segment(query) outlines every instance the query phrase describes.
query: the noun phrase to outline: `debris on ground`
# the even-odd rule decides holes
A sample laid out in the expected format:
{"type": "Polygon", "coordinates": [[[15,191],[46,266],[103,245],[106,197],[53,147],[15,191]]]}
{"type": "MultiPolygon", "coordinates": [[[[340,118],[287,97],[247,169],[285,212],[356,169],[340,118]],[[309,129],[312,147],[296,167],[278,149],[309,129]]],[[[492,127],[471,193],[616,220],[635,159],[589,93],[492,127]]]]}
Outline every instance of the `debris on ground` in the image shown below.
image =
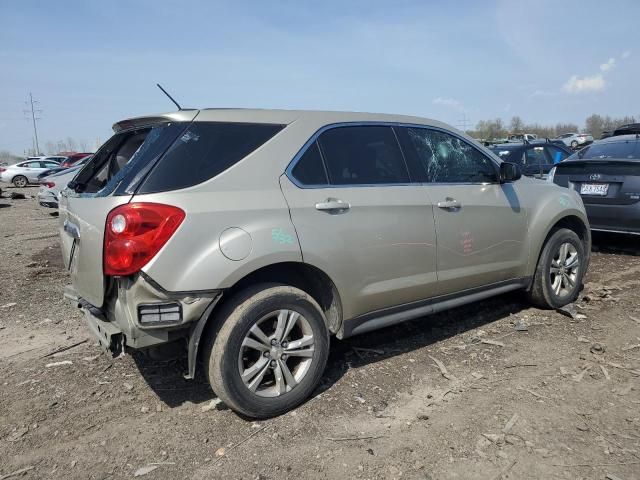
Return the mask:
{"type": "Polygon", "coordinates": [[[22,199],[26,199],[26,198],[25,194],[16,192],[11,192],[10,197],[10,198],[15,200],[22,199]]]}
{"type": "Polygon", "coordinates": [[[60,366],[71,365],[73,364],[73,362],[69,360],[64,360],[66,361],[61,361],[57,362],[49,363],[45,365],[45,368],[51,368],[60,366]]]}
{"type": "Polygon", "coordinates": [[[435,364],[439,369],[442,376],[447,379],[450,380],[455,380],[454,376],[450,374],[445,366],[441,361],[430,355],[429,354],[429,358],[431,358],[435,364]]]}
{"type": "Polygon", "coordinates": [[[216,399],[213,399],[209,402],[201,407],[201,412],[206,412],[214,410],[220,410],[224,409],[224,405],[223,401],[219,398],[214,398],[216,399]]]}
{"type": "Polygon", "coordinates": [[[572,377],[574,381],[579,382],[582,380],[585,375],[592,367],[592,365],[587,365],[589,366],[584,367],[581,372],[576,375],[575,375],[572,377]]]}
{"type": "Polygon", "coordinates": [[[7,303],[0,306],[0,308],[5,309],[13,307],[17,305],[17,303],[15,302],[9,302],[11,303],[7,303]]]}
{"type": "Polygon", "coordinates": [[[517,421],[519,417],[518,413],[514,413],[513,415],[508,421],[505,425],[502,431],[504,434],[508,434],[511,430],[517,421]]]}
{"type": "Polygon", "coordinates": [[[572,319],[576,319],[577,312],[576,308],[574,304],[569,304],[565,306],[557,309],[556,310],[557,312],[572,319]]]}
{"type": "MultiPolygon", "coordinates": [[[[637,348],[640,348],[640,343],[632,345],[622,348],[622,351],[628,351],[633,350],[637,348]]],[[[640,337],[635,338],[639,341],[640,341],[640,337]]]]}
{"type": "Polygon", "coordinates": [[[14,477],[21,476],[30,471],[35,469],[35,467],[33,466],[29,466],[22,468],[8,474],[0,476],[0,480],[5,480],[14,477]]]}
{"type": "Polygon", "coordinates": [[[524,319],[519,318],[515,321],[514,325],[514,329],[517,331],[528,331],[529,327],[529,326],[524,319]]]}
{"type": "Polygon", "coordinates": [[[9,442],[16,442],[22,438],[29,431],[28,427],[23,427],[16,430],[5,439],[9,442]]]}
{"type": "Polygon", "coordinates": [[[158,468],[158,465],[147,465],[147,466],[137,469],[134,474],[134,477],[138,477],[146,475],[152,472],[158,468]]]}
{"type": "Polygon", "coordinates": [[[499,341],[488,339],[481,339],[481,343],[484,344],[493,345],[503,347],[505,347],[505,344],[499,341]]]}
{"type": "Polygon", "coordinates": [[[601,355],[605,353],[606,349],[606,345],[596,342],[592,344],[590,348],[590,352],[597,355],[601,355]]]}

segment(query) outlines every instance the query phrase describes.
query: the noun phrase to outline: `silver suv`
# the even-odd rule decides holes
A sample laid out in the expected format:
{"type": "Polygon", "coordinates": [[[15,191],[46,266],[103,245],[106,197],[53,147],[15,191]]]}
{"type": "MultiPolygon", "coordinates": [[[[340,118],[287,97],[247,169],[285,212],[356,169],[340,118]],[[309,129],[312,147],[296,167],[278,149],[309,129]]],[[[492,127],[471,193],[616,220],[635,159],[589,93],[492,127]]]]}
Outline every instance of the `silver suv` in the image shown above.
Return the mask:
{"type": "Polygon", "coordinates": [[[85,310],[87,325],[106,350],[148,349],[172,342],[184,345],[188,360],[187,378],[193,378],[199,359],[215,393],[229,406],[244,415],[261,418],[280,414],[303,402],[314,391],[325,369],[331,334],[341,339],[517,289],[525,290],[535,305],[549,309],[562,306],[576,299],[589,261],[590,232],[581,198],[575,191],[535,179],[521,178],[517,165],[504,162],[469,137],[440,122],[415,117],[358,113],[261,110],[205,109],[124,120],[114,125],[114,134],[60,195],[61,245],[73,282],[65,294],[85,310]]]}

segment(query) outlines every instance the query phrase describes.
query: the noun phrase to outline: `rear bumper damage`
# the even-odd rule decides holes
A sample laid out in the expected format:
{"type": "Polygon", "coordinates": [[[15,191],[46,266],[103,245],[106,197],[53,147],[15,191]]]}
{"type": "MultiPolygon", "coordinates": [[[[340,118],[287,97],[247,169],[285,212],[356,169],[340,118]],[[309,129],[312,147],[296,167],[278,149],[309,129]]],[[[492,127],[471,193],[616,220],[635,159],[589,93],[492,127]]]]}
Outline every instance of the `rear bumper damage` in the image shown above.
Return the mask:
{"type": "Polygon", "coordinates": [[[219,290],[203,292],[167,292],[145,275],[138,275],[134,278],[117,278],[111,287],[102,308],[95,307],[79,296],[71,285],[65,288],[65,297],[74,301],[84,312],[84,320],[89,330],[99,343],[102,350],[115,357],[123,353],[126,349],[143,350],[182,339],[186,341],[188,353],[189,369],[186,378],[193,378],[200,339],[208,318],[222,294],[219,290]]]}

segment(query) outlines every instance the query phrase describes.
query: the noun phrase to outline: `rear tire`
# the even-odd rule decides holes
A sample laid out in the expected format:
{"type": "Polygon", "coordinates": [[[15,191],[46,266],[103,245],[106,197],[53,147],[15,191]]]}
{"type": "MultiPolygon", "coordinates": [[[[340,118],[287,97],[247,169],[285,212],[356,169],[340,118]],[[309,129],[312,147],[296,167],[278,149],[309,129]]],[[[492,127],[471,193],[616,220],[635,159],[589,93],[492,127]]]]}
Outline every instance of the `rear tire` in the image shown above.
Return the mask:
{"type": "Polygon", "coordinates": [[[225,404],[238,413],[254,418],[268,418],[282,414],[301,404],[313,392],[320,380],[326,365],[329,349],[329,334],[322,311],[316,301],[310,296],[297,288],[274,284],[260,284],[239,292],[224,305],[215,320],[220,325],[210,333],[205,351],[205,371],[214,392],[225,404]]]}
{"type": "Polygon", "coordinates": [[[581,288],[586,264],[586,258],[583,244],[578,236],[574,231],[563,228],[556,231],[548,238],[541,252],[535,274],[532,287],[529,293],[529,298],[532,303],[540,308],[551,309],[559,308],[572,302],[576,299],[581,288]]]}
{"type": "Polygon", "coordinates": [[[25,176],[19,175],[15,177],[14,177],[12,181],[15,187],[19,188],[23,188],[27,186],[28,184],[28,180],[25,176]]]}

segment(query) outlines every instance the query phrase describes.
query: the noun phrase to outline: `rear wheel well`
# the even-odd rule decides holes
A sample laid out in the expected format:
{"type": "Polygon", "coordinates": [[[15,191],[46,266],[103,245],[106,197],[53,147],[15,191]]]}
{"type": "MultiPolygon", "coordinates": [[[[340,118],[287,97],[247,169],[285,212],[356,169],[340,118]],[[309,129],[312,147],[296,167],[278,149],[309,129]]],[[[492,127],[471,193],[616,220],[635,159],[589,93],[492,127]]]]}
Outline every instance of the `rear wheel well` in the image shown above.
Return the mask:
{"type": "Polygon", "coordinates": [[[328,275],[316,267],[301,262],[284,262],[267,266],[250,273],[224,292],[222,300],[214,311],[219,310],[222,304],[238,292],[252,285],[260,283],[279,283],[297,288],[307,293],[317,301],[323,312],[327,323],[327,327],[332,334],[336,334],[340,329],[342,321],[342,306],[338,291],[335,285],[328,275]]]}

